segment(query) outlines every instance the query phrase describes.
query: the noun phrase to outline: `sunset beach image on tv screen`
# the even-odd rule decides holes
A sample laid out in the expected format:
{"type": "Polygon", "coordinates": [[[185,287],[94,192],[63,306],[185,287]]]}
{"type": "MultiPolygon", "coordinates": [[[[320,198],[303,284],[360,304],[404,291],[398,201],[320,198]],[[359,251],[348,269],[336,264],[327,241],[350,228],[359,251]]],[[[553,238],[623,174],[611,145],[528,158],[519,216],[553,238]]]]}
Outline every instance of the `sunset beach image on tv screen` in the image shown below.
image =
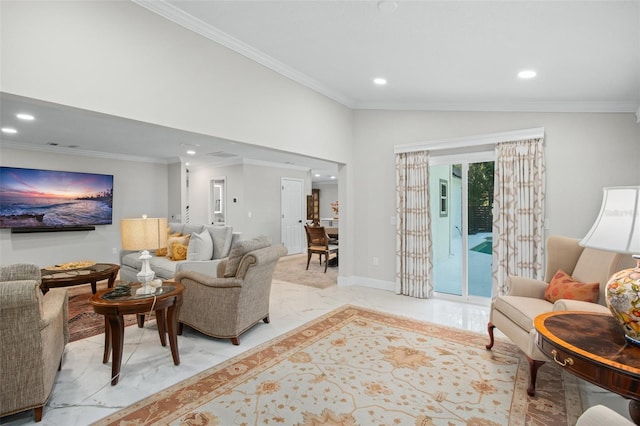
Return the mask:
{"type": "Polygon", "coordinates": [[[113,175],[7,167],[0,167],[0,227],[5,228],[38,227],[56,227],[112,224],[113,175]]]}

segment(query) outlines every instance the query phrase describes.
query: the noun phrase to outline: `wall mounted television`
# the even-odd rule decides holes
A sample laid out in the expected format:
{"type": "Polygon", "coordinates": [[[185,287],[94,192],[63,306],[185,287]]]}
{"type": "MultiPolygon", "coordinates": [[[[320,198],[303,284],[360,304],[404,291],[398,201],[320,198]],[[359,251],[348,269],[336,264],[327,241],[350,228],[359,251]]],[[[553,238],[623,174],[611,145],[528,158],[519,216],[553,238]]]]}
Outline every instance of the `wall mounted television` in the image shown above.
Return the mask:
{"type": "Polygon", "coordinates": [[[12,232],[42,232],[76,230],[94,230],[96,225],[112,224],[113,175],[10,167],[1,166],[0,171],[0,228],[11,228],[12,232]]]}

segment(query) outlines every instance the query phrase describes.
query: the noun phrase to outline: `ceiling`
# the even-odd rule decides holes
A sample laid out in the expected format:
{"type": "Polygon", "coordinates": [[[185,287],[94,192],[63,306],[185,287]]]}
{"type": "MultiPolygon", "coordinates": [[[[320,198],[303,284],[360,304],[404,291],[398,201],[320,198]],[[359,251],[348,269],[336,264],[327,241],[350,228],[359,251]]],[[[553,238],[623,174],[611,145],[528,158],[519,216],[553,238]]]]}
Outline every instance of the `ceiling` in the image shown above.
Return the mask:
{"type": "MultiPolygon", "coordinates": [[[[633,112],[640,110],[640,0],[572,1],[515,0],[507,1],[434,1],[304,1],[132,0],[137,4],[236,51],[351,108],[412,109],[450,111],[633,112]],[[536,70],[537,76],[526,81],[516,76],[523,69],[536,70]],[[387,84],[379,87],[372,82],[375,77],[385,77],[387,84]]],[[[1,134],[3,146],[153,161],[170,162],[183,158],[194,163],[225,164],[241,161],[271,162],[288,167],[307,168],[321,175],[313,180],[324,181],[337,174],[337,164],[264,148],[0,93],[0,118],[2,126],[21,126],[18,135],[1,134]],[[28,124],[17,121],[14,114],[24,110],[37,118],[28,124]],[[192,147],[199,155],[186,158],[185,151],[192,147]]]]}
{"type": "Polygon", "coordinates": [[[352,108],[521,111],[614,111],[635,112],[640,105],[640,0],[570,1],[399,0],[395,1],[273,1],[133,0],[134,2],[243,54],[352,108]],[[537,77],[530,80],[519,79],[516,74],[523,69],[536,70],[537,77]],[[371,80],[384,76],[389,84],[377,88],[371,80]]]}

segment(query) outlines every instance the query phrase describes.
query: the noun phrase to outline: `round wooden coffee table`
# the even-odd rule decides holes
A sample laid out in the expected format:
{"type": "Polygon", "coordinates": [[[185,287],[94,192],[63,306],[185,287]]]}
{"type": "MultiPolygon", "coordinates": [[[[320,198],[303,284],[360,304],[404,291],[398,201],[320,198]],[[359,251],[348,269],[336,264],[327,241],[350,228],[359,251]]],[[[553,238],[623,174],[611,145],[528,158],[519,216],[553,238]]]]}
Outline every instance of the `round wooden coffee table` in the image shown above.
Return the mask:
{"type": "Polygon", "coordinates": [[[108,280],[108,287],[112,288],[116,279],[120,266],[116,264],[102,263],[97,263],[87,267],[70,270],[55,270],[41,269],[41,289],[44,295],[51,288],[72,286],[91,283],[92,294],[96,294],[96,285],[98,281],[108,280]]]}
{"type": "Polygon", "coordinates": [[[132,284],[131,295],[118,297],[113,299],[105,298],[105,294],[110,293],[112,289],[100,290],[89,299],[89,303],[93,306],[94,311],[105,316],[105,345],[103,357],[103,363],[107,363],[113,348],[111,386],[118,384],[121,365],[124,339],[124,324],[123,315],[130,314],[146,314],[153,309],[155,313],[158,332],[162,346],[166,346],[166,335],[168,334],[172,356],[175,366],[180,364],[177,342],[178,315],[182,301],[182,295],[184,291],[184,286],[178,282],[167,281],[157,290],[155,295],[136,295],[136,290],[140,287],[139,283],[132,284]]]}

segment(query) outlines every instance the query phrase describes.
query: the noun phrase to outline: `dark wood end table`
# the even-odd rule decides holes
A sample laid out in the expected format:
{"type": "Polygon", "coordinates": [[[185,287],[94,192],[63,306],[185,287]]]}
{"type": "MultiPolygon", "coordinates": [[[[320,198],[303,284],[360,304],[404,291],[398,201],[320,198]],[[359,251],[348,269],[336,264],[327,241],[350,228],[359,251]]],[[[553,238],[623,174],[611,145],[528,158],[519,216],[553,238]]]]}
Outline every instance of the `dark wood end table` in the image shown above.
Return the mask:
{"type": "Polygon", "coordinates": [[[111,292],[112,288],[99,291],[90,298],[89,302],[93,307],[94,311],[105,316],[105,345],[103,357],[103,363],[107,363],[113,348],[111,386],[118,384],[121,365],[124,339],[124,324],[123,315],[132,314],[145,314],[154,309],[158,331],[162,346],[166,346],[166,335],[168,334],[172,356],[175,366],[180,364],[177,341],[178,314],[182,303],[182,295],[184,291],[184,287],[181,283],[169,281],[164,283],[162,287],[158,288],[155,297],[153,295],[137,296],[136,291],[140,284],[133,284],[131,290],[131,295],[110,299],[102,297],[107,293],[111,292]]]}
{"type": "Polygon", "coordinates": [[[70,270],[55,270],[41,269],[41,283],[40,287],[44,295],[51,288],[71,286],[90,283],[93,295],[96,293],[96,285],[98,281],[108,280],[108,287],[112,288],[116,279],[120,266],[116,264],[102,263],[97,263],[91,266],[70,270]]]}
{"type": "Polygon", "coordinates": [[[636,424],[640,424],[640,348],[627,343],[621,327],[611,315],[600,313],[565,311],[544,313],[534,319],[534,326],[538,333],[537,344],[541,351],[571,373],[596,385],[630,399],[629,412],[632,419],[636,424]]]}

